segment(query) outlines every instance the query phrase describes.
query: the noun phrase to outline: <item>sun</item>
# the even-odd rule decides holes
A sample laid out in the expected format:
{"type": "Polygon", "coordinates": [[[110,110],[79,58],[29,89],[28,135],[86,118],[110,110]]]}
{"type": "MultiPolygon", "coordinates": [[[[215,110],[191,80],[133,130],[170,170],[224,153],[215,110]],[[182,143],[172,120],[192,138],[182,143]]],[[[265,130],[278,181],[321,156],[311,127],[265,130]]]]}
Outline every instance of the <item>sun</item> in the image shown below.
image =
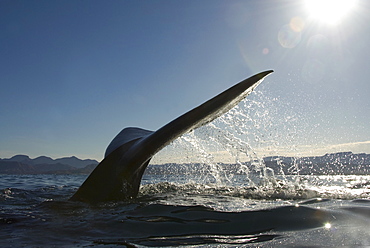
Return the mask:
{"type": "Polygon", "coordinates": [[[310,17],[314,19],[327,24],[334,25],[340,23],[343,19],[355,6],[357,2],[356,0],[305,0],[306,9],[309,13],[310,17]]]}

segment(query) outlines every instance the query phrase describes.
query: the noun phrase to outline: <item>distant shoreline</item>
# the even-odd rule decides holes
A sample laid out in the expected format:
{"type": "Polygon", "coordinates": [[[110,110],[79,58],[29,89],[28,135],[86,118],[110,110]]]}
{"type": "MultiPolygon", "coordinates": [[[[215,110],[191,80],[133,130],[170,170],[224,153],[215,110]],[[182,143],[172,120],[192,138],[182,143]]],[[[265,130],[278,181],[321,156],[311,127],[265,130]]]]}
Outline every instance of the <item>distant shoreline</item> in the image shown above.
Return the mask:
{"type": "MultiPolygon", "coordinates": [[[[303,157],[299,158],[293,157],[275,156],[263,158],[264,164],[275,172],[274,174],[284,174],[289,175],[293,174],[308,175],[326,175],[330,174],[341,175],[370,175],[370,154],[363,153],[355,154],[351,152],[340,152],[336,153],[326,154],[322,156],[303,157]]],[[[95,168],[99,162],[95,160],[87,159],[82,160],[74,156],[56,159],[44,156],[39,157],[32,159],[25,155],[17,155],[7,159],[0,159],[0,174],[30,175],[41,174],[81,175],[89,175],[95,168]]],[[[145,174],[161,174],[165,175],[178,174],[198,174],[202,172],[199,168],[207,169],[208,165],[197,163],[184,163],[180,164],[170,163],[164,164],[151,164],[146,170],[145,174]]],[[[216,163],[221,170],[226,170],[227,173],[236,174],[240,173],[240,166],[235,164],[216,163]]],[[[250,165],[250,162],[246,162],[245,165],[250,165]]]]}

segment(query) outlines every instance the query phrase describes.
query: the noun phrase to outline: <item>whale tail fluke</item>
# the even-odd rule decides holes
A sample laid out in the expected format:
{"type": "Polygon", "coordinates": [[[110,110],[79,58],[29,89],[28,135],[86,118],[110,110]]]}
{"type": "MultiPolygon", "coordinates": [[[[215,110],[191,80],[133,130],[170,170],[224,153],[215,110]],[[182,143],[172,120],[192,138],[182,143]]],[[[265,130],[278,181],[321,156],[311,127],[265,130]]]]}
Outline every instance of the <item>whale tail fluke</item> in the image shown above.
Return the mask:
{"type": "Polygon", "coordinates": [[[212,121],[232,108],[248,95],[263,80],[262,79],[274,71],[270,70],[255,75],[233,86],[211,99],[177,118],[156,131],[155,132],[143,129],[130,127],[124,129],[112,140],[107,149],[103,160],[95,169],[71,198],[70,200],[92,203],[119,200],[126,200],[137,196],[143,174],[151,159],[155,154],[175,139],[191,130],[195,129],[212,121]]]}

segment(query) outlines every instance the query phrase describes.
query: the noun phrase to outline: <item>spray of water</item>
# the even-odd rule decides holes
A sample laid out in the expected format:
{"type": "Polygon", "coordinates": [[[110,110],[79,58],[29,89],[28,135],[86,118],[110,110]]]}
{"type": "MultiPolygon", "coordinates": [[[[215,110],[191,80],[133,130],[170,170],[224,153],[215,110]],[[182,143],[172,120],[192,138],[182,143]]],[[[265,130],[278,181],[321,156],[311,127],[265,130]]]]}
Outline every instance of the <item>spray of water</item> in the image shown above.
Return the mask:
{"type": "MultiPolygon", "coordinates": [[[[172,159],[182,157],[175,163],[182,164],[196,163],[197,172],[202,171],[203,174],[209,174],[203,178],[212,177],[214,182],[218,185],[234,185],[238,182],[243,185],[247,185],[253,187],[266,186],[270,185],[274,187],[277,183],[273,170],[267,167],[264,162],[263,157],[266,153],[259,154],[263,146],[275,147],[279,146],[276,135],[277,128],[275,124],[281,125],[281,123],[274,121],[277,112],[276,107],[277,98],[270,99],[261,92],[257,91],[251,94],[248,98],[222,116],[210,123],[178,138],[168,147],[163,152],[175,151],[176,155],[168,156],[172,159]]],[[[291,119],[287,118],[285,119],[291,121],[291,119]]]]}
{"type": "MultiPolygon", "coordinates": [[[[306,166],[297,148],[297,144],[301,144],[305,133],[309,133],[311,137],[316,137],[315,125],[303,125],[308,115],[289,105],[292,103],[282,101],[277,96],[271,97],[261,91],[254,91],[245,100],[225,114],[212,122],[180,137],[158,154],[159,156],[164,155],[166,163],[171,163],[166,173],[177,176],[174,180],[175,184],[164,183],[162,192],[172,192],[170,188],[175,188],[175,192],[188,191],[214,195],[223,195],[257,199],[303,199],[317,197],[329,197],[340,198],[353,197],[354,189],[350,187],[339,185],[337,188],[333,187],[330,171],[321,171],[328,174],[326,178],[300,173],[306,166]],[[289,162],[284,158],[279,157],[281,151],[282,146],[289,154],[289,162]],[[271,169],[265,157],[269,157],[275,165],[271,169]],[[327,185],[319,185],[323,182],[327,182],[327,185]],[[176,173],[171,173],[176,169],[176,173]]],[[[361,191],[355,192],[357,195],[368,194],[368,188],[361,187],[361,191]]],[[[152,164],[160,164],[161,160],[157,160],[152,164]]],[[[347,181],[346,177],[340,180],[347,181]]],[[[357,178],[351,180],[358,182],[357,178]]],[[[158,190],[159,186],[154,188],[158,190]]]]}

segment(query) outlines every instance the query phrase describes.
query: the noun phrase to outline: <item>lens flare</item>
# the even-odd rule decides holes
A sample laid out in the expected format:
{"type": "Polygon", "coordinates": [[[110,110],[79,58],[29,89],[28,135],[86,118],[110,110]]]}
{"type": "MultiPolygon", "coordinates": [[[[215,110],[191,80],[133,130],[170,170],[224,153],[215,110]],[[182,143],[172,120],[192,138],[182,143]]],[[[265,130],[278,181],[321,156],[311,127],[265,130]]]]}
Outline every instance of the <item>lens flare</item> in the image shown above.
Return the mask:
{"type": "Polygon", "coordinates": [[[293,48],[297,46],[301,40],[301,32],[296,32],[289,26],[291,25],[285,25],[283,26],[282,26],[278,33],[278,40],[281,46],[285,48],[293,48]]]}
{"type": "Polygon", "coordinates": [[[305,24],[304,20],[300,17],[293,17],[290,22],[289,24],[292,30],[296,32],[300,32],[303,31],[305,24]]]}

